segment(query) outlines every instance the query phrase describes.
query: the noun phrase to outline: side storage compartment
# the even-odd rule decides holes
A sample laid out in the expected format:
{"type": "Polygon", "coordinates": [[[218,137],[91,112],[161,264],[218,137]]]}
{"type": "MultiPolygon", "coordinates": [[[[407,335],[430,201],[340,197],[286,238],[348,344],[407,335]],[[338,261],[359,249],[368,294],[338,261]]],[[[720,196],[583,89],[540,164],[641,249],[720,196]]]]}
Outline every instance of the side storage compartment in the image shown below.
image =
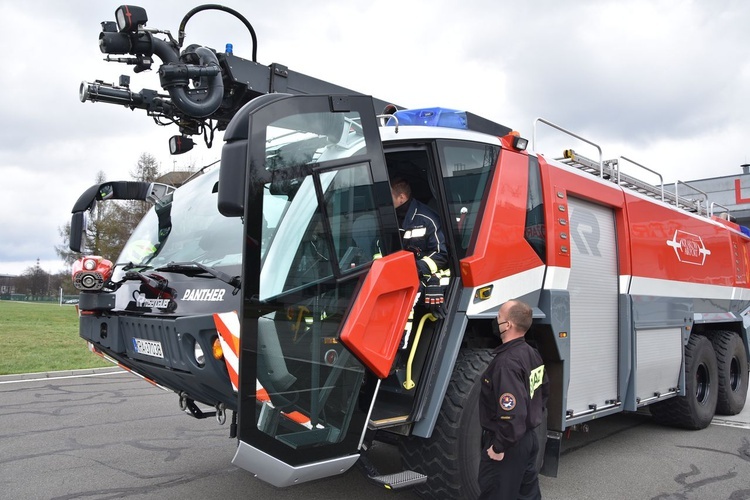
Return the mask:
{"type": "Polygon", "coordinates": [[[636,331],[636,397],[639,406],[655,400],[669,393],[675,393],[679,384],[680,372],[682,365],[682,328],[662,328],[660,329],[641,329],[636,331]]]}

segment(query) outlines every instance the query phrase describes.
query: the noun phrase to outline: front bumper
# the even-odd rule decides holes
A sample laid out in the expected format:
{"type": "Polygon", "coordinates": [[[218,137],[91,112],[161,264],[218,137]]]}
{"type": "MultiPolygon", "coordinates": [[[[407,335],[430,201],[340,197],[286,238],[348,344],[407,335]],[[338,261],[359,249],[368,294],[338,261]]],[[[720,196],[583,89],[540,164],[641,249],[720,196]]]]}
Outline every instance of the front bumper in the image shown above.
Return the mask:
{"type": "Polygon", "coordinates": [[[92,343],[95,348],[115,360],[124,367],[190,399],[211,406],[222,404],[228,409],[237,410],[237,396],[232,387],[224,359],[217,360],[211,355],[213,342],[217,335],[213,315],[203,315],[180,318],[161,318],[127,315],[111,312],[98,315],[81,315],[78,332],[82,338],[92,343]],[[136,350],[136,340],[159,343],[163,357],[144,354],[136,350]],[[195,359],[195,344],[202,346],[205,362],[202,367],[195,359]]]}

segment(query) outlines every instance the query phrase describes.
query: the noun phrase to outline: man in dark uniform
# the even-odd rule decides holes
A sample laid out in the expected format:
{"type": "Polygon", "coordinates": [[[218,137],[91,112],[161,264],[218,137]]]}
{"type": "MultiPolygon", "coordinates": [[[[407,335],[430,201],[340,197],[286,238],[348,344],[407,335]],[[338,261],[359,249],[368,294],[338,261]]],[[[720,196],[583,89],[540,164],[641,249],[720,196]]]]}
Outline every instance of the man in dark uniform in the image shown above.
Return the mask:
{"type": "MultiPolygon", "coordinates": [[[[423,304],[436,316],[443,314],[444,295],[450,276],[447,248],[439,216],[425,204],[412,197],[411,185],[404,179],[396,178],[391,183],[391,191],[404,249],[415,254],[417,274],[420,280],[420,291],[416,302],[423,304]]],[[[409,316],[400,348],[407,349],[414,319],[414,308],[409,316]]]]}
{"type": "Polygon", "coordinates": [[[395,179],[391,185],[392,196],[398,219],[404,248],[413,252],[416,257],[417,267],[420,279],[436,274],[448,267],[448,254],[439,216],[425,204],[413,198],[409,183],[402,179],[395,179]]]}
{"type": "Polygon", "coordinates": [[[524,336],[532,324],[532,309],[522,301],[512,300],[502,305],[496,318],[502,343],[494,352],[495,356],[483,375],[479,406],[480,423],[483,429],[482,452],[479,469],[480,499],[541,499],[536,462],[539,445],[534,430],[541,423],[549,392],[548,382],[542,359],[538,351],[526,343],[524,336]]]}

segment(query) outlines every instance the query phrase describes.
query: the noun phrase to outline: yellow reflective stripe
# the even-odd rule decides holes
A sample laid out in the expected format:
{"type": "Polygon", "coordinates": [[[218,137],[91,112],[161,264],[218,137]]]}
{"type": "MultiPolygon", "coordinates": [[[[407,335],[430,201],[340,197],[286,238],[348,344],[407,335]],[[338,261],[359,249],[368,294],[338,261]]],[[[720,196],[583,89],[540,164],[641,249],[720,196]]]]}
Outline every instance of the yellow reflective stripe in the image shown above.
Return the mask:
{"type": "Polygon", "coordinates": [[[428,266],[431,274],[437,273],[439,269],[438,268],[436,264],[431,258],[427,257],[423,257],[422,259],[428,266]]]}
{"type": "Polygon", "coordinates": [[[539,388],[542,384],[544,375],[544,364],[530,371],[529,381],[530,391],[530,398],[534,398],[533,397],[535,390],[539,388]]]}

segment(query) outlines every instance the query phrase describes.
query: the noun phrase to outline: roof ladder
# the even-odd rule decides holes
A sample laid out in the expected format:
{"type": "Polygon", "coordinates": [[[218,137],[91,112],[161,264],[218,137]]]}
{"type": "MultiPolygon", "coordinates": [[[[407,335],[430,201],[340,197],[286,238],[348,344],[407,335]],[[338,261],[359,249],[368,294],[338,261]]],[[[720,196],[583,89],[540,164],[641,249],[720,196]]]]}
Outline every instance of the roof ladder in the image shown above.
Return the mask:
{"type": "Polygon", "coordinates": [[[599,161],[593,160],[577,153],[571,149],[564,150],[562,158],[554,158],[558,161],[604,179],[652,198],[657,199],[681,209],[701,215],[709,215],[708,194],[689,184],[679,180],[674,183],[674,191],[666,190],[661,174],[623,156],[616,159],[602,160],[602,150],[598,145],[544,119],[538,117],[534,123],[532,142],[532,149],[536,150],[536,126],[538,122],[545,124],[596,148],[599,153],[599,161]],[[653,185],[635,177],[621,172],[619,164],[624,161],[641,168],[659,177],[660,184],[653,185]],[[701,195],[703,199],[694,199],[679,195],[679,188],[680,184],[701,195]]]}

